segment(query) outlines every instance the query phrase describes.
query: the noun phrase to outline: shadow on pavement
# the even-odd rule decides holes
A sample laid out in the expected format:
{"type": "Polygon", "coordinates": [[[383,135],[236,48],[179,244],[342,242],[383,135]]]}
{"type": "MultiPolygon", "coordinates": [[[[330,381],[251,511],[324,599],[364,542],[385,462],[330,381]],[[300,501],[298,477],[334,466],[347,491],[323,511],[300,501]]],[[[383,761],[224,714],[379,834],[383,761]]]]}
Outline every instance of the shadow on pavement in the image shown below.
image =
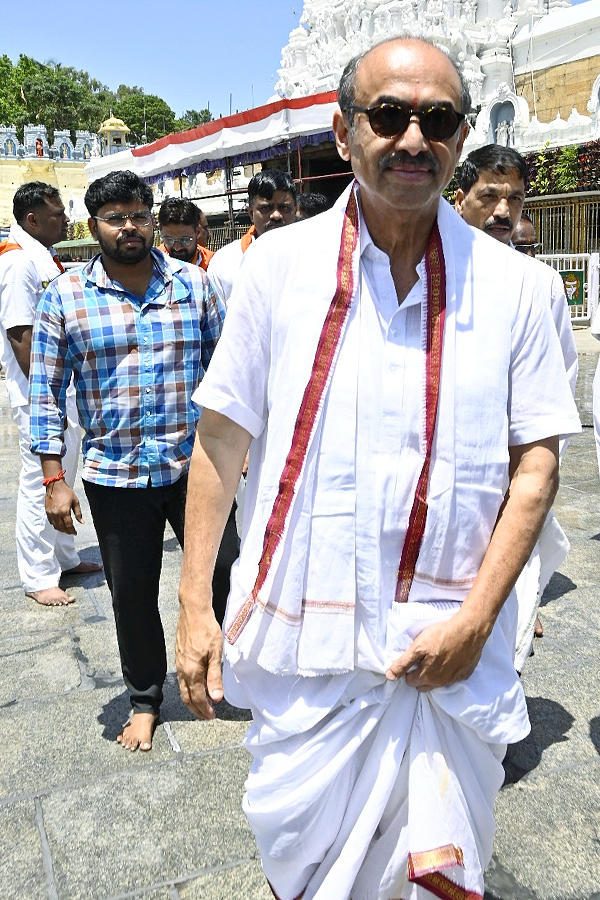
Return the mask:
{"type": "Polygon", "coordinates": [[[543,594],[540,604],[542,607],[568,593],[576,589],[577,585],[569,578],[559,572],[555,572],[552,576],[543,594]]]}
{"type": "MultiPolygon", "coordinates": [[[[127,690],[105,703],[97,721],[103,726],[102,737],[111,742],[115,741],[118,734],[127,720],[131,709],[127,690]]],[[[164,697],[160,713],[160,722],[172,722],[199,721],[183,703],[180,698],[177,678],[174,673],[169,673],[164,684],[164,697]]],[[[231,705],[225,700],[215,706],[216,718],[221,720],[232,721],[251,721],[251,715],[250,710],[240,709],[231,705]]]]}
{"type": "Polygon", "coordinates": [[[600,754],[600,716],[595,716],[590,722],[590,738],[598,754],[600,754]]]}
{"type": "Polygon", "coordinates": [[[539,765],[544,751],[553,744],[569,740],[566,734],[573,724],[574,718],[564,707],[555,701],[540,697],[527,697],[527,703],[531,724],[531,732],[524,740],[509,746],[503,765],[505,770],[505,785],[516,783],[539,765]]]}

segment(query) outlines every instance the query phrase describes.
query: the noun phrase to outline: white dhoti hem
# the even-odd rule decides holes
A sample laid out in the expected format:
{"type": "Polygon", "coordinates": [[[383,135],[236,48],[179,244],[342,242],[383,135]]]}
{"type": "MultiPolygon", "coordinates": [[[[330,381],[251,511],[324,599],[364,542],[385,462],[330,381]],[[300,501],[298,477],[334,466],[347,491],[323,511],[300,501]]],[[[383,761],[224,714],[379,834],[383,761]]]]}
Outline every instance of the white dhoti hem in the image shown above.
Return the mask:
{"type": "Polygon", "coordinates": [[[565,561],[570,549],[570,543],[552,511],[550,511],[531,555],[521,573],[515,586],[518,608],[518,618],[515,657],[515,668],[520,674],[530,654],[534,638],[534,627],[542,595],[555,570],[565,561]]]}
{"type": "MultiPolygon", "coordinates": [[[[493,803],[504,778],[501,763],[507,743],[526,736],[528,725],[524,697],[513,666],[511,637],[498,622],[471,677],[462,683],[420,694],[403,680],[387,682],[383,673],[358,671],[342,675],[317,677],[273,676],[244,661],[226,667],[226,694],[232,702],[251,707],[254,719],[246,743],[253,757],[243,806],[256,837],[266,877],[279,900],[431,900],[431,884],[437,897],[470,900],[483,897],[483,872],[491,856],[494,830],[493,803]]],[[[387,662],[397,657],[423,628],[452,616],[458,603],[396,604],[388,617],[387,662]]]]}

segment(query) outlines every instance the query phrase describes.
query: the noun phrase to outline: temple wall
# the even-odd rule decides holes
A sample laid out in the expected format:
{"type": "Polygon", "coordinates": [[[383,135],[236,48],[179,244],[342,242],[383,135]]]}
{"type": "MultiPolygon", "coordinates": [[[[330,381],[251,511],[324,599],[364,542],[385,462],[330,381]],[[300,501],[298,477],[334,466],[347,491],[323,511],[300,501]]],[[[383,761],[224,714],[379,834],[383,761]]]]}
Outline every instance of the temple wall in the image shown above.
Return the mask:
{"type": "Polygon", "coordinates": [[[15,192],[20,185],[30,181],[41,181],[58,188],[68,213],[70,213],[69,200],[73,200],[73,211],[76,219],[87,218],[83,201],[87,185],[84,169],[84,162],[50,160],[46,158],[33,158],[9,159],[0,157],[0,225],[5,228],[13,222],[12,207],[12,200],[15,192]]]}
{"type": "MultiPolygon", "coordinates": [[[[567,120],[575,107],[582,116],[587,114],[587,106],[594,83],[600,72],[600,54],[587,58],[539,71],[533,73],[536,97],[537,117],[540,122],[551,122],[559,111],[562,118],[567,120]]],[[[534,111],[533,96],[530,73],[515,75],[516,94],[527,99],[532,116],[534,111]]]]}

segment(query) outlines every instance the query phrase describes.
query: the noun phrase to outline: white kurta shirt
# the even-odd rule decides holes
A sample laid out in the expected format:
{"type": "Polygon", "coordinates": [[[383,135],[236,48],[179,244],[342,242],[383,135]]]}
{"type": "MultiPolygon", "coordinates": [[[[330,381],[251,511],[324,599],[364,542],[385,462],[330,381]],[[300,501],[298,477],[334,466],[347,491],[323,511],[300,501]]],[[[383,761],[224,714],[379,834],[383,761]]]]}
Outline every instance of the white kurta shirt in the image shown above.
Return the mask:
{"type": "Polygon", "coordinates": [[[220,248],[210,259],[207,272],[215,291],[226,306],[232,293],[233,287],[244,257],[240,240],[238,239],[220,248]]]}
{"type": "MultiPolygon", "coordinates": [[[[272,672],[311,674],[351,670],[357,665],[380,671],[384,668],[382,633],[393,596],[405,530],[423,458],[424,355],[421,348],[421,300],[425,266],[420,265],[420,279],[399,309],[387,259],[374,245],[362,227],[358,284],[335,368],[275,562],[251,618],[238,641],[225,649],[231,660],[241,654],[272,672]]],[[[535,280],[510,250],[475,233],[441,200],[439,222],[446,260],[447,306],[440,402],[428,499],[430,512],[409,600],[463,599],[477,574],[507,485],[508,447],[579,429],[579,422],[564,373],[560,349],[547,304],[536,292],[535,280]]],[[[248,251],[220,343],[195,400],[233,419],[253,435],[240,563],[232,571],[232,591],[225,625],[229,625],[253,587],[264,536],[326,311],[333,295],[345,196],[331,212],[264,237],[248,251]]]]}
{"type": "Polygon", "coordinates": [[[21,250],[8,250],[0,256],[0,327],[2,339],[2,362],[5,373],[7,391],[12,408],[28,406],[28,380],[20,368],[6,335],[9,329],[20,326],[33,326],[36,309],[44,289],[51,280],[59,275],[60,271],[53,258],[53,248],[48,249],[17,224],[12,224],[7,241],[20,245],[21,250]]]}

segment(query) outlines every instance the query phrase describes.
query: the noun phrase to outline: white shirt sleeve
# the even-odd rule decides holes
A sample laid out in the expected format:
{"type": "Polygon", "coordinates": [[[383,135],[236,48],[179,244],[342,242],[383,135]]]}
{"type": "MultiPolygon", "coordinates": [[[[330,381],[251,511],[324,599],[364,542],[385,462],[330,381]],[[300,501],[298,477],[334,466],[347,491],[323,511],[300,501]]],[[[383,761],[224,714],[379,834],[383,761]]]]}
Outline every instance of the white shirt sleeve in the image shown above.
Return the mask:
{"type": "Polygon", "coordinates": [[[244,256],[242,252],[240,240],[236,240],[218,250],[209,262],[207,273],[215,291],[226,307],[232,292],[234,283],[244,256]]]}
{"type": "Polygon", "coordinates": [[[521,299],[513,328],[509,389],[509,446],[526,444],[557,435],[565,436],[579,432],[581,428],[577,411],[566,375],[562,351],[544,288],[540,286],[532,266],[525,271],[521,299]]]}
{"type": "Polygon", "coordinates": [[[4,331],[20,326],[33,326],[36,308],[41,294],[41,283],[35,266],[23,251],[13,250],[4,253],[0,259],[0,322],[4,331]]]}
{"type": "Polygon", "coordinates": [[[229,307],[221,337],[207,373],[192,399],[201,406],[217,411],[243,427],[256,439],[261,433],[267,421],[267,396],[271,357],[271,308],[270,295],[271,275],[264,255],[253,253],[255,244],[246,253],[250,265],[244,264],[244,279],[236,285],[236,302],[229,307]]]}

